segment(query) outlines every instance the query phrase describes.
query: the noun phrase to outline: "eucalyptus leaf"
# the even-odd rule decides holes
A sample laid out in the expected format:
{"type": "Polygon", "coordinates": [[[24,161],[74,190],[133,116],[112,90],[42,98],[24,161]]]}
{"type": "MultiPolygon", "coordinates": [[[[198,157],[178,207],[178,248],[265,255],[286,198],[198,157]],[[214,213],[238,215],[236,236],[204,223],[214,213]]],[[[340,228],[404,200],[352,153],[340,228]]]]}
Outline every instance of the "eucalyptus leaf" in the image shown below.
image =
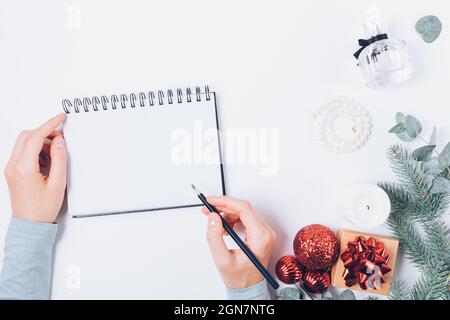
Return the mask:
{"type": "Polygon", "coordinates": [[[390,132],[388,133],[401,133],[405,131],[406,129],[406,127],[404,123],[398,123],[388,131],[390,132]]]}
{"type": "Polygon", "coordinates": [[[412,154],[412,156],[415,160],[420,161],[424,161],[430,159],[433,152],[436,146],[437,145],[426,145],[415,150],[412,154]]]}
{"type": "Polygon", "coordinates": [[[405,122],[406,128],[406,133],[412,138],[416,138],[422,131],[422,126],[419,120],[413,116],[411,115],[407,115],[406,118],[405,122]]]}
{"type": "Polygon", "coordinates": [[[423,169],[429,174],[433,175],[437,175],[441,174],[443,170],[440,168],[437,157],[433,157],[423,162],[423,169]]]}
{"type": "Polygon", "coordinates": [[[450,165],[450,141],[445,147],[443,151],[440,154],[438,159],[440,168],[443,170],[449,167],[450,165]]]}
{"type": "Polygon", "coordinates": [[[280,294],[279,296],[281,300],[301,300],[301,296],[299,290],[296,288],[291,287],[287,287],[280,290],[280,294]]]}
{"type": "Polygon", "coordinates": [[[399,133],[396,134],[399,139],[404,142],[410,142],[414,140],[414,138],[410,137],[406,131],[399,133]]]}
{"type": "Polygon", "coordinates": [[[329,291],[329,290],[326,291],[321,294],[321,300],[333,300],[332,294],[329,291]]]}
{"type": "Polygon", "coordinates": [[[435,125],[433,128],[433,130],[429,140],[429,145],[436,145],[437,139],[437,129],[435,125]]]}
{"type": "Polygon", "coordinates": [[[416,31],[422,38],[426,43],[430,43],[436,40],[439,36],[442,30],[442,24],[438,17],[433,15],[429,15],[423,17],[417,21],[415,27],[416,31]]]}
{"type": "Polygon", "coordinates": [[[347,289],[340,293],[339,298],[341,300],[356,300],[356,297],[352,290],[348,289],[347,289]]]}
{"type": "Polygon", "coordinates": [[[430,191],[431,194],[444,193],[450,193],[450,180],[447,179],[443,177],[438,177],[434,179],[432,187],[430,191]]]}
{"type": "Polygon", "coordinates": [[[406,115],[400,112],[397,112],[395,116],[396,122],[399,123],[405,123],[406,117],[406,115]]]}

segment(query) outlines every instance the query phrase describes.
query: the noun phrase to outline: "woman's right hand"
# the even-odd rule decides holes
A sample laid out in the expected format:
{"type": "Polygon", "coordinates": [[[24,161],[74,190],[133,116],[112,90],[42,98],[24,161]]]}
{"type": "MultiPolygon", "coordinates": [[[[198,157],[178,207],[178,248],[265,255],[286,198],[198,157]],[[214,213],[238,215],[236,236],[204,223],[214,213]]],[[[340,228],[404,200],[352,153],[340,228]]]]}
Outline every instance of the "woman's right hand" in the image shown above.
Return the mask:
{"type": "MultiPolygon", "coordinates": [[[[227,288],[246,288],[261,282],[264,278],[242,250],[238,249],[234,250],[229,250],[226,245],[223,238],[225,231],[221,219],[217,213],[211,213],[205,208],[201,209],[208,217],[207,239],[213,259],[227,288]]],[[[266,268],[269,262],[273,247],[276,240],[276,234],[263,220],[255,211],[249,202],[244,200],[240,200],[227,196],[222,196],[218,197],[207,197],[208,202],[217,208],[223,215],[224,219],[232,226],[239,221],[243,224],[246,234],[245,243],[266,268]]]]}

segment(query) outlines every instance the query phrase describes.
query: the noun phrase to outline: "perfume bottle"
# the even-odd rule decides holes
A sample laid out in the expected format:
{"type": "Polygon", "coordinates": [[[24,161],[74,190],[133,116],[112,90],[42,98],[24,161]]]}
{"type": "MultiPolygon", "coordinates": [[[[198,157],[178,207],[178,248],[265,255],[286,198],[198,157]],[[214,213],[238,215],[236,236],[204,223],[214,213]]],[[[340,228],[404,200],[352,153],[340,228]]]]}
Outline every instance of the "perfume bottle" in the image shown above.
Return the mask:
{"type": "Polygon", "coordinates": [[[404,82],[410,78],[413,68],[412,62],[405,42],[401,40],[397,40],[389,39],[385,31],[381,17],[380,10],[378,7],[370,7],[366,13],[366,19],[364,27],[367,39],[360,39],[359,42],[361,48],[353,55],[357,58],[360,71],[368,87],[375,88],[404,82]]]}

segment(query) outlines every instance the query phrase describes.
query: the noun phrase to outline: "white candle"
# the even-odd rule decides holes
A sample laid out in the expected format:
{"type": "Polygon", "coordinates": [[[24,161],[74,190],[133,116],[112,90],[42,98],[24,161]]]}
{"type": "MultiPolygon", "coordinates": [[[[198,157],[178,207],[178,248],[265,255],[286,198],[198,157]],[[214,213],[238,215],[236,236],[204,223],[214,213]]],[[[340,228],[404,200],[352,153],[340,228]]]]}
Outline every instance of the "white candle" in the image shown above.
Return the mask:
{"type": "Polygon", "coordinates": [[[376,228],[383,224],[389,217],[391,207],[388,195],[378,186],[370,184],[357,184],[345,189],[342,194],[338,198],[338,205],[337,207],[340,214],[349,221],[358,226],[369,228],[376,228]]]}

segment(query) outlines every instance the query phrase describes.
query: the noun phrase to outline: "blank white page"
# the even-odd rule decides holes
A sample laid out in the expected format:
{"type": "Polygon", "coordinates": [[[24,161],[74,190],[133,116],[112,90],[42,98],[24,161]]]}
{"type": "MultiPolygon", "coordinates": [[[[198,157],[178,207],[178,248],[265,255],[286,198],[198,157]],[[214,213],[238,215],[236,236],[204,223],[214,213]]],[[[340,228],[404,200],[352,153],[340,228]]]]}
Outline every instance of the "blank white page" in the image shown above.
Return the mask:
{"type": "Polygon", "coordinates": [[[64,127],[64,133],[69,155],[67,192],[68,196],[68,212],[75,217],[148,211],[198,205],[200,202],[191,188],[191,184],[195,185],[207,195],[223,195],[224,191],[215,100],[215,95],[211,94],[208,102],[203,93],[201,101],[197,101],[194,94],[192,101],[179,103],[175,101],[171,104],[138,106],[121,108],[119,103],[116,109],[103,110],[100,106],[97,111],[91,110],[85,112],[81,106],[78,113],[72,111],[68,114],[64,127]]]}

